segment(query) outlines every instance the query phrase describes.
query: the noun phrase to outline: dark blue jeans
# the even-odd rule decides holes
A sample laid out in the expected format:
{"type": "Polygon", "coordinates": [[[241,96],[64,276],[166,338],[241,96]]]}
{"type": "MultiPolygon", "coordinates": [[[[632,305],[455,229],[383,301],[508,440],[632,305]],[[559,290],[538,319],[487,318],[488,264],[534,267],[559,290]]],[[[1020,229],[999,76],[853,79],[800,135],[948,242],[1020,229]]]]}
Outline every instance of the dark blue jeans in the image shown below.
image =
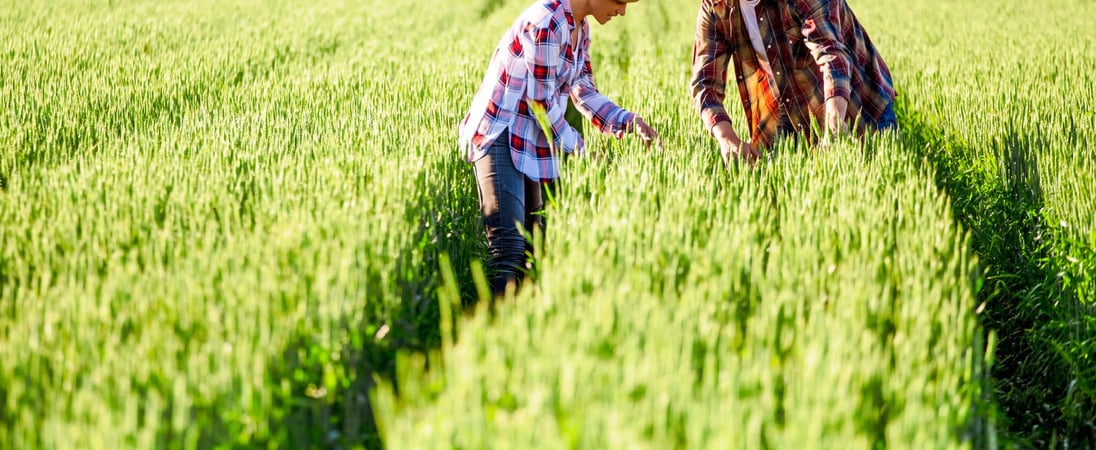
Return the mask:
{"type": "MultiPolygon", "coordinates": [[[[885,130],[897,131],[898,124],[893,101],[884,109],[879,121],[875,121],[862,110],[861,121],[865,124],[868,131],[887,131],[885,130]]],[[[776,136],[798,138],[796,131],[785,114],[781,114],[776,136]]]]}
{"type": "Polygon", "coordinates": [[[896,114],[894,110],[894,102],[892,101],[885,109],[878,122],[873,120],[865,114],[862,114],[862,118],[870,130],[871,129],[879,131],[883,131],[887,130],[896,131],[898,126],[896,114]]]}
{"type": "Polygon", "coordinates": [[[544,229],[544,221],[541,212],[544,207],[542,183],[532,180],[517,170],[513,163],[509,143],[509,134],[505,132],[490,146],[486,155],[473,163],[479,196],[482,219],[486,233],[489,255],[487,267],[492,290],[495,295],[504,295],[508,283],[519,285],[526,271],[527,252],[532,255],[532,246],[522,234],[519,224],[530,234],[536,228],[544,229]]]}

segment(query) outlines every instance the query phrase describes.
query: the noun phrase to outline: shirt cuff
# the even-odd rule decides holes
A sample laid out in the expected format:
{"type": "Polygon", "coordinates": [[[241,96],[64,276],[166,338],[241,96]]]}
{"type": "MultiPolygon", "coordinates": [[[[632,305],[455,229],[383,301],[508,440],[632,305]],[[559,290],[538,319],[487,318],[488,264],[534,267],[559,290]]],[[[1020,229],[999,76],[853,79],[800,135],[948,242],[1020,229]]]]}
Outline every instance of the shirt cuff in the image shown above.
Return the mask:
{"type": "Polygon", "coordinates": [[[570,153],[577,155],[583,155],[586,150],[585,146],[584,141],[580,135],[577,139],[575,144],[570,153]]]}
{"type": "Polygon", "coordinates": [[[835,80],[833,83],[826,86],[825,93],[825,100],[835,97],[850,98],[851,92],[850,84],[847,80],[839,81],[835,80]]]}
{"type": "Polygon", "coordinates": [[[584,142],[581,136],[577,132],[572,129],[568,136],[561,140],[560,144],[563,149],[564,153],[572,153],[581,154],[585,150],[584,142]]]}
{"type": "Polygon", "coordinates": [[[730,122],[730,118],[723,107],[711,107],[703,110],[702,115],[705,125],[706,130],[710,135],[713,127],[720,122],[725,121],[730,122]]]}
{"type": "Polygon", "coordinates": [[[634,131],[633,126],[634,126],[633,122],[637,114],[623,109],[622,112],[619,116],[617,130],[614,134],[617,139],[621,139],[625,133],[634,131]]]}

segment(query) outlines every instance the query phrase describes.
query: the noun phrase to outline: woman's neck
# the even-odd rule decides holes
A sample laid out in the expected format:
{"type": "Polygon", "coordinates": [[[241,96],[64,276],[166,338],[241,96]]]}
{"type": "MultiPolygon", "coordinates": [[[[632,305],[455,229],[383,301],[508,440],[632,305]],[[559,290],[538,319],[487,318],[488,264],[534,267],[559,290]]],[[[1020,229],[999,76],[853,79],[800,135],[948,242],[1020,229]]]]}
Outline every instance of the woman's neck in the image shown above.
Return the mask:
{"type": "Polygon", "coordinates": [[[588,0],[570,0],[572,12],[572,14],[576,22],[577,23],[581,23],[589,13],[589,4],[588,0]]]}

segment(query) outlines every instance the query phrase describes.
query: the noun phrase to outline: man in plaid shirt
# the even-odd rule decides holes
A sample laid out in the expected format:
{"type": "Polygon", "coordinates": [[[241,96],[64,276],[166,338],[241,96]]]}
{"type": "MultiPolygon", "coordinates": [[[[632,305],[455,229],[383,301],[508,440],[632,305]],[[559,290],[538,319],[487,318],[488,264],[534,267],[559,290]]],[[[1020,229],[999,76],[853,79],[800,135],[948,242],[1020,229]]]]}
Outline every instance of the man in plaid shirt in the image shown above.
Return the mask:
{"type": "Polygon", "coordinates": [[[696,26],[691,87],[693,101],[710,133],[718,140],[725,163],[737,158],[753,164],[759,156],[758,146],[770,146],[779,135],[801,134],[813,143],[816,139],[815,127],[824,126],[825,141],[833,133],[847,131],[851,125],[860,135],[866,131],[897,128],[893,106],[895,95],[889,69],[845,0],[702,0],[696,26]],[[748,141],[740,138],[734,131],[723,105],[729,58],[733,62],[738,88],[750,135],[748,141]]]}
{"type": "Polygon", "coordinates": [[[628,5],[639,0],[535,0],[518,18],[500,40],[483,80],[467,114],[459,126],[460,147],[474,167],[489,252],[488,268],[494,293],[501,296],[507,287],[521,280],[525,266],[526,252],[530,249],[518,226],[530,231],[542,226],[543,184],[558,178],[562,153],[581,153],[585,150],[582,136],[564,120],[568,97],[572,100],[575,108],[602,132],[620,138],[624,133],[633,132],[647,145],[659,136],[640,116],[618,106],[600,93],[595,86],[589,56],[590,36],[587,18],[592,17],[603,25],[616,16],[623,16],[628,5]]]}

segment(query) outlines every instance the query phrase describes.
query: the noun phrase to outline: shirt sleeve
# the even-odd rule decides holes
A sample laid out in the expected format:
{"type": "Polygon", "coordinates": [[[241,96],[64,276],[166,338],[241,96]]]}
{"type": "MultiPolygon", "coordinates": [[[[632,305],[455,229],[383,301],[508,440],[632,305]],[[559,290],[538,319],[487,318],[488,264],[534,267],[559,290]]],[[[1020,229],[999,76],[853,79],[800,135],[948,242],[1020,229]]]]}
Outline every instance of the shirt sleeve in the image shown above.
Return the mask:
{"type": "Polygon", "coordinates": [[[522,50],[522,57],[527,70],[526,89],[526,101],[540,107],[545,111],[552,135],[548,137],[553,144],[569,153],[583,150],[583,142],[577,131],[566,122],[564,109],[557,102],[559,92],[558,73],[562,66],[561,45],[562,39],[558,26],[552,27],[549,21],[543,25],[528,23],[518,37],[522,50]]]}
{"type": "Polygon", "coordinates": [[[592,70],[589,60],[587,60],[578,78],[572,87],[571,97],[577,110],[604,134],[612,135],[619,139],[624,133],[629,132],[634,118],[634,114],[618,106],[599,92],[594,84],[592,70]]]}
{"type": "Polygon", "coordinates": [[[727,40],[730,30],[725,28],[730,24],[723,24],[708,2],[702,2],[697,19],[692,67],[691,92],[693,103],[709,132],[718,123],[722,121],[730,122],[730,118],[724,107],[725,90],[730,46],[727,40]]]}
{"type": "Polygon", "coordinates": [[[804,42],[820,69],[823,79],[823,91],[826,100],[835,97],[849,98],[851,93],[850,82],[850,69],[851,63],[850,52],[844,42],[843,20],[852,20],[845,14],[847,7],[845,1],[817,0],[800,0],[796,2],[799,14],[803,19],[802,30],[804,42]]]}

